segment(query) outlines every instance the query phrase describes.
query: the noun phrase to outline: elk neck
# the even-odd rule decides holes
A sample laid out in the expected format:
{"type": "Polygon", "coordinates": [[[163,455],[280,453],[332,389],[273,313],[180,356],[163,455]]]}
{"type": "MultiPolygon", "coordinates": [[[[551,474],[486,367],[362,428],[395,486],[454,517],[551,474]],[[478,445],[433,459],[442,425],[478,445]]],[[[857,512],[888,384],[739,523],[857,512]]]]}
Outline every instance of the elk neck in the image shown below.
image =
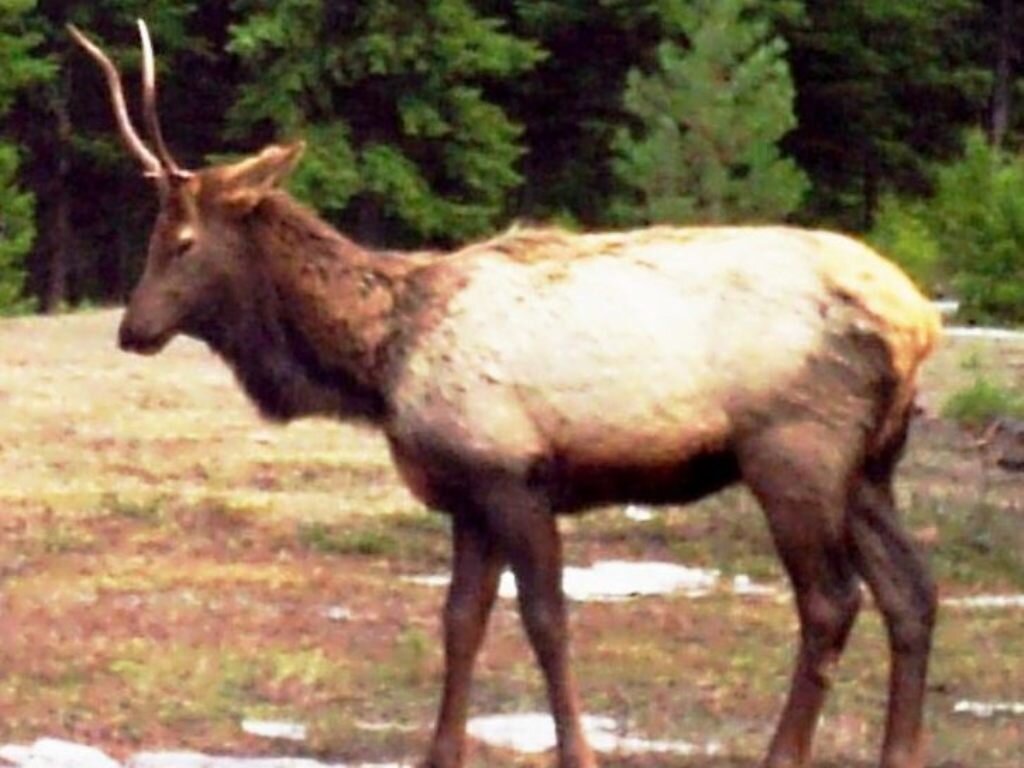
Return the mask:
{"type": "Polygon", "coordinates": [[[250,215],[247,226],[258,278],[245,302],[243,330],[233,342],[214,346],[231,363],[243,386],[265,415],[280,420],[318,414],[379,421],[385,410],[381,373],[386,343],[395,331],[396,307],[414,261],[398,255],[382,254],[358,246],[282,192],[269,194],[250,215]]]}

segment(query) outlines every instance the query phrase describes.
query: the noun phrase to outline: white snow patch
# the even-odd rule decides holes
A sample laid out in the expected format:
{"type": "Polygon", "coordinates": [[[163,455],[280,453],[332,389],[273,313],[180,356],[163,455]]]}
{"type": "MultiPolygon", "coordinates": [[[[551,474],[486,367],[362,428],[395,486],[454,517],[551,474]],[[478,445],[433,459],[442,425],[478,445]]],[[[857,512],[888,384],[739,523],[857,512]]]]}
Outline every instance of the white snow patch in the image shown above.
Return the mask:
{"type": "Polygon", "coordinates": [[[977,338],[1012,341],[1024,341],[1024,331],[997,328],[952,326],[946,327],[943,331],[944,335],[951,337],[968,338],[977,338]]]}
{"type": "Polygon", "coordinates": [[[390,731],[405,732],[414,732],[418,730],[417,726],[387,721],[377,721],[357,720],[353,722],[357,729],[373,732],[386,732],[390,731]]]}
{"type": "Polygon", "coordinates": [[[25,764],[31,756],[31,747],[24,745],[9,744],[0,747],[0,760],[6,765],[14,765],[19,766],[25,764]]]}
{"type": "Polygon", "coordinates": [[[423,586],[434,587],[447,587],[450,583],[450,576],[447,574],[433,574],[429,575],[409,576],[403,578],[405,581],[423,586]]]}
{"type": "Polygon", "coordinates": [[[1024,702],[986,702],[967,700],[960,700],[954,705],[953,712],[957,714],[967,714],[982,718],[991,718],[997,715],[1024,716],[1024,702]]]}
{"type": "Polygon", "coordinates": [[[0,748],[0,758],[20,768],[121,768],[120,764],[98,749],[57,739],[41,738],[30,746],[18,745],[7,745],[0,748]]]}
{"type": "Polygon", "coordinates": [[[628,519],[637,522],[647,522],[654,519],[655,515],[653,510],[649,507],[643,505],[629,504],[623,510],[623,514],[628,519]]]}
{"type": "MultiPolygon", "coordinates": [[[[660,595],[680,592],[695,597],[708,595],[718,582],[719,572],[715,570],[692,568],[671,563],[657,562],[599,561],[587,568],[567,567],[563,570],[563,590],[568,598],[578,601],[616,601],[643,596],[660,595]]],[[[506,571],[502,576],[499,593],[503,597],[516,597],[516,585],[513,575],[506,571]]]]}
{"type": "Polygon", "coordinates": [[[732,590],[734,594],[743,596],[779,597],[782,593],[778,587],[773,585],[763,584],[755,582],[746,574],[735,575],[732,581],[732,590]]]}
{"type": "MultiPolygon", "coordinates": [[[[213,756],[195,752],[142,752],[130,757],[123,768],[405,768],[409,764],[396,762],[347,764],[339,763],[326,764],[312,759],[287,757],[275,758],[256,758],[213,756]]],[[[95,748],[55,739],[43,738],[30,745],[12,745],[0,746],[0,763],[13,765],[17,768],[122,768],[121,764],[95,748]]]]}
{"type": "MultiPolygon", "coordinates": [[[[550,715],[543,713],[520,713],[516,714],[483,716],[471,719],[467,726],[468,733],[475,738],[490,745],[529,754],[541,753],[554,748],[557,744],[554,723],[550,715]]],[[[701,746],[685,741],[649,740],[633,735],[619,733],[618,723],[612,718],[586,715],[581,720],[584,731],[592,747],[598,752],[615,753],[660,753],[684,755],[713,755],[721,752],[721,745],[715,742],[701,746]]]]}
{"type": "MultiPolygon", "coordinates": [[[[663,562],[599,561],[588,567],[566,567],[563,571],[563,590],[570,599],[582,602],[602,602],[621,601],[639,597],[672,594],[682,594],[696,598],[708,595],[719,585],[720,575],[718,570],[689,567],[663,562]]],[[[778,587],[754,583],[748,576],[740,574],[732,580],[731,589],[736,595],[751,596],[774,596],[780,594],[778,587]]],[[[408,577],[408,581],[425,586],[446,587],[451,578],[446,573],[408,577]]],[[[517,594],[515,578],[508,570],[502,574],[498,594],[505,598],[514,598],[517,594]]]]}
{"type": "Polygon", "coordinates": [[[220,757],[191,752],[153,752],[136,754],[128,762],[126,768],[336,768],[310,759],[300,758],[258,758],[220,757]]]}
{"type": "MultiPolygon", "coordinates": [[[[717,583],[720,574],[716,571],[655,562],[601,561],[587,568],[569,566],[563,569],[563,590],[568,598],[578,601],[616,601],[645,596],[683,592],[695,597],[708,595],[717,583]]],[[[422,585],[440,587],[447,586],[451,580],[447,574],[409,577],[409,581],[422,585]]],[[[514,576],[506,570],[502,575],[499,587],[499,595],[504,598],[516,598],[517,592],[514,576]]]]}
{"type": "Polygon", "coordinates": [[[405,764],[397,763],[368,763],[348,764],[336,763],[328,764],[305,758],[252,758],[212,756],[193,752],[152,752],[136,754],[128,762],[125,768],[404,768],[405,764]]]}
{"type": "Polygon", "coordinates": [[[958,311],[961,303],[955,299],[939,299],[932,302],[935,309],[944,317],[955,315],[958,311]]]}
{"type": "Polygon", "coordinates": [[[322,610],[321,615],[330,621],[335,622],[343,622],[351,620],[355,618],[354,613],[349,609],[343,606],[336,605],[326,607],[322,610]]]}
{"type": "Polygon", "coordinates": [[[242,721],[241,727],[243,731],[249,734],[266,738],[299,741],[305,741],[307,737],[307,728],[303,724],[279,721],[268,721],[249,719],[242,721]]]}
{"type": "Polygon", "coordinates": [[[1024,608],[1024,594],[983,594],[958,598],[948,598],[941,601],[944,606],[974,609],[1003,609],[1024,608]]]}

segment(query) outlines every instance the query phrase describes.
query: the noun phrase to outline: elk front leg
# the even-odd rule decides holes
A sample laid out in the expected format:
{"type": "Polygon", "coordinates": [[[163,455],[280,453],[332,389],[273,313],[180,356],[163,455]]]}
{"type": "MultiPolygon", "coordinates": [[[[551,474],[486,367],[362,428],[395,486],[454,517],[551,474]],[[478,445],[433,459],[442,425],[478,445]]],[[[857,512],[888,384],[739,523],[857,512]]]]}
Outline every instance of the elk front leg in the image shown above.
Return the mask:
{"type": "Polygon", "coordinates": [[[560,768],[596,768],[597,763],[582,731],[580,702],[570,664],[566,608],[562,585],[562,561],[561,542],[555,519],[543,497],[523,488],[503,486],[492,493],[489,499],[489,524],[508,559],[516,579],[521,617],[545,679],[549,701],[556,728],[560,768]]]}
{"type": "Polygon", "coordinates": [[[469,514],[455,514],[453,518],[453,554],[452,577],[444,612],[445,672],[443,694],[426,768],[457,768],[463,764],[469,692],[473,666],[484,636],[488,619],[495,599],[499,577],[504,560],[482,526],[482,521],[469,514]]]}

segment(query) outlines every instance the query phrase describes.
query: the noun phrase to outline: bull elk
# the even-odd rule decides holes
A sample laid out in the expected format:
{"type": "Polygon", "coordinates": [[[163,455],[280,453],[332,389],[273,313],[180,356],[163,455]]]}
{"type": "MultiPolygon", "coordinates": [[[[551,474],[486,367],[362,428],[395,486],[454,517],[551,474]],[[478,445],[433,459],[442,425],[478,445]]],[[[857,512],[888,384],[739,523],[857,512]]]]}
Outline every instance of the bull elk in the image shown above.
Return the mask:
{"type": "Polygon", "coordinates": [[[935,587],[894,507],[893,474],[906,439],[918,368],[939,337],[938,316],[902,272],[868,248],[838,234],[784,227],[654,228],[624,233],[572,234],[552,229],[520,229],[444,254],[376,254],[341,235],[279,188],[302,154],[303,144],[273,145],[240,162],[190,171],[173,161],[158,123],[152,49],[142,22],[143,113],[152,148],[134,131],[117,70],[104,53],[74,28],[69,31],[105,72],[121,137],[156,185],[160,203],[143,274],[119,326],[119,345],[126,351],[155,355],[179,332],[203,341],[232,367],[242,387],[267,418],[283,421],[317,413],[369,422],[384,430],[397,470],[417,499],[450,515],[454,542],[451,580],[444,615],[445,672],[439,712],[425,766],[451,768],[463,765],[470,676],[505,565],[517,580],[521,617],[544,678],[556,726],[560,768],[593,768],[597,764],[580,726],[581,707],[570,665],[557,516],[612,502],[684,503],[742,481],[759,501],[794,591],[801,628],[791,687],[764,764],[776,768],[809,765],[813,734],[831,677],[860,607],[860,579],[867,583],[887,626],[890,655],[889,697],[881,764],[885,768],[923,767],[922,709],[936,604],[935,587]]]}

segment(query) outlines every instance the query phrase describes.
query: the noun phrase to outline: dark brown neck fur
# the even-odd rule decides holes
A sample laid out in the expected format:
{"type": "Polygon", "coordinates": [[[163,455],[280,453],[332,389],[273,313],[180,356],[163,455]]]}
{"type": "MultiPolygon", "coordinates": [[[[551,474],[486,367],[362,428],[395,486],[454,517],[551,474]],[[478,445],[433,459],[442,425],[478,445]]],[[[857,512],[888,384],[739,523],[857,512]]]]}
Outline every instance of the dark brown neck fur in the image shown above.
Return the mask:
{"type": "Polygon", "coordinates": [[[414,256],[386,255],[366,250],[349,240],[283,193],[272,193],[252,212],[248,225],[252,272],[248,296],[237,296],[232,338],[206,339],[231,364],[248,394],[268,417],[281,420],[315,414],[380,420],[385,408],[381,378],[385,344],[395,331],[395,310],[409,274],[422,261],[414,256]]]}

